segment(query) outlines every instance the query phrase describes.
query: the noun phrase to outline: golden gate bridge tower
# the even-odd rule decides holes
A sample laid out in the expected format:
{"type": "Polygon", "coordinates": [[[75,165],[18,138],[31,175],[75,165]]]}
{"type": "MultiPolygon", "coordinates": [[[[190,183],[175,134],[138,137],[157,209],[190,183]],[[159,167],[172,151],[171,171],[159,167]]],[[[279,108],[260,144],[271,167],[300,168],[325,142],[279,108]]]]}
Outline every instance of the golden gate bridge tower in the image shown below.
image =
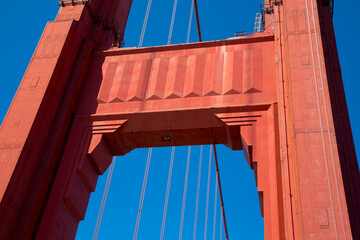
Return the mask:
{"type": "MultiPolygon", "coordinates": [[[[0,129],[0,233],[1,239],[74,239],[79,222],[84,219],[90,195],[95,189],[98,177],[109,167],[114,156],[124,155],[137,148],[214,144],[223,144],[234,150],[242,150],[249,165],[254,170],[264,222],[265,239],[360,239],[360,177],[342,81],[332,21],[333,0],[265,0],[263,11],[264,30],[247,36],[241,36],[219,41],[202,42],[198,20],[199,43],[150,47],[122,48],[121,44],[132,0],[65,0],[59,2],[60,10],[54,21],[47,24],[26,72],[0,129]]],[[[198,21],[196,0],[195,10],[198,21]]]]}

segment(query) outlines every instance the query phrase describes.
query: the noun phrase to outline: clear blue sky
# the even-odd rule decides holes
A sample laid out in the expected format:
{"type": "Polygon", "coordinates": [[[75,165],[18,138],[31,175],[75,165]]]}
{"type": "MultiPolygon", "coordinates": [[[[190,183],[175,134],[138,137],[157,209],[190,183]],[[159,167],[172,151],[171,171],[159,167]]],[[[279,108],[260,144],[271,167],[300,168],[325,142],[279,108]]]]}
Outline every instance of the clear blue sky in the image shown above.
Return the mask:
{"type": "MultiPolygon", "coordinates": [[[[53,20],[58,10],[56,0],[39,1],[35,3],[23,0],[2,2],[2,13],[0,17],[2,34],[0,40],[0,73],[2,86],[0,90],[0,120],[4,117],[23,75],[47,21],[53,20]]],[[[253,173],[244,161],[241,152],[232,152],[225,147],[219,146],[219,152],[225,204],[229,230],[231,239],[263,239],[263,221],[260,215],[256,188],[253,173]]],[[[132,239],[147,153],[147,149],[140,149],[117,159],[114,174],[98,239],[132,239]]],[[[340,59],[355,143],[358,153],[360,148],[360,116],[358,108],[360,80],[358,73],[358,56],[360,56],[360,49],[357,44],[360,34],[356,28],[357,18],[356,12],[357,0],[335,1],[335,10],[334,21],[340,59]]],[[[203,40],[214,40],[232,37],[235,31],[253,31],[255,13],[259,11],[259,1],[221,0],[198,0],[203,40]]],[[[156,239],[160,237],[161,222],[171,148],[154,149],[138,239],[156,239]]],[[[165,235],[165,239],[174,239],[178,237],[187,148],[181,147],[176,150],[165,235]]],[[[164,45],[167,41],[173,3],[172,0],[153,0],[148,26],[143,46],[164,45]]],[[[183,239],[192,239],[199,147],[193,147],[191,160],[187,203],[183,239]]],[[[92,195],[85,221],[79,227],[77,239],[92,239],[93,232],[107,173],[99,179],[97,191],[92,195]]],[[[133,0],[133,6],[126,31],[125,43],[127,47],[137,46],[144,16],[147,0],[133,0]]],[[[178,9],[175,21],[172,43],[185,43],[191,0],[178,1],[178,9]]],[[[207,145],[204,149],[198,229],[198,239],[203,239],[207,173],[209,148],[207,145]]],[[[213,209],[215,171],[212,167],[208,233],[208,239],[212,239],[213,209]]],[[[193,22],[191,41],[197,41],[195,22],[193,22]]],[[[219,223],[217,222],[217,239],[219,239],[218,233],[219,223]]],[[[217,212],[219,215],[220,209],[218,204],[217,212]]]]}

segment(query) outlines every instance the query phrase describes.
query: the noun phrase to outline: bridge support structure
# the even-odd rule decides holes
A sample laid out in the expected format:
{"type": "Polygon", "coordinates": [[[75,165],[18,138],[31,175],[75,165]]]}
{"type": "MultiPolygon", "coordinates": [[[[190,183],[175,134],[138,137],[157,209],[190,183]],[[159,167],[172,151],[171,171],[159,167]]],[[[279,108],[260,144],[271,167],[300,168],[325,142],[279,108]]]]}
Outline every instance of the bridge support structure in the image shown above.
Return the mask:
{"type": "Polygon", "coordinates": [[[265,220],[265,239],[358,239],[360,235],[360,188],[360,178],[346,105],[329,6],[316,0],[271,1],[266,4],[272,9],[265,18],[270,27],[261,33],[227,40],[160,47],[119,49],[111,47],[117,45],[119,33],[124,31],[132,0],[110,1],[93,0],[90,4],[86,1],[62,1],[60,11],[55,21],[48,23],[0,130],[0,235],[5,239],[74,239],[79,221],[84,218],[90,194],[95,190],[98,175],[104,174],[114,155],[123,155],[136,148],[221,143],[235,150],[243,150],[248,164],[255,172],[261,210],[265,220]]]}

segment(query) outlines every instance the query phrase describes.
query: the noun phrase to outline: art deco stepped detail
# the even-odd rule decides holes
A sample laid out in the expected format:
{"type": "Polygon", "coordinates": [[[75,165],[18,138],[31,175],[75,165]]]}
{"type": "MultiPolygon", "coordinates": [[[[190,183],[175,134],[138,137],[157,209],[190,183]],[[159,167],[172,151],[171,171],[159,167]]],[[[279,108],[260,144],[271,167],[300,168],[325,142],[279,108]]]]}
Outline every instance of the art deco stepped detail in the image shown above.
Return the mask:
{"type": "Polygon", "coordinates": [[[54,22],[48,23],[0,130],[0,234],[2,239],[74,239],[79,222],[84,218],[90,194],[95,188],[98,176],[104,173],[114,155],[123,155],[136,148],[222,143],[235,150],[243,150],[249,165],[254,171],[265,228],[265,239],[360,239],[360,178],[343,88],[333,30],[331,5],[313,0],[266,1],[266,31],[249,36],[219,41],[147,48],[111,48],[120,41],[118,33],[124,31],[132,0],[108,1],[94,0],[90,1],[61,1],[61,9],[54,22]]]}

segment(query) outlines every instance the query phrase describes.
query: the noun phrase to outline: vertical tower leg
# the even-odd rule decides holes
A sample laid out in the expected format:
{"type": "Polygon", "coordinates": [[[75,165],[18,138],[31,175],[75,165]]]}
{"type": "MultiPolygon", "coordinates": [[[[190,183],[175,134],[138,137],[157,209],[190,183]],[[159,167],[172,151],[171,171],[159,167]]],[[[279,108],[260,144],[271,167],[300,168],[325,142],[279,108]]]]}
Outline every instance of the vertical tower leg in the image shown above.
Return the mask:
{"type": "Polygon", "coordinates": [[[91,0],[91,2],[85,1],[61,1],[60,11],[54,22],[49,22],[45,29],[18,90],[0,129],[0,235],[2,239],[30,239],[34,236],[49,196],[54,177],[60,162],[60,156],[65,146],[64,142],[68,136],[71,123],[74,118],[74,110],[80,94],[91,57],[91,53],[96,49],[109,48],[117,39],[118,33],[124,31],[132,0],[110,1],[91,0]]]}
{"type": "Polygon", "coordinates": [[[74,239],[75,237],[79,222],[84,219],[90,195],[95,189],[98,177],[98,175],[103,174],[111,163],[112,155],[101,134],[93,134],[92,128],[88,123],[75,119],[72,125],[60,163],[56,173],[53,185],[45,206],[36,234],[36,239],[74,239]]]}
{"type": "Polygon", "coordinates": [[[360,178],[346,105],[337,56],[334,36],[332,30],[332,21],[329,7],[322,1],[310,0],[292,1],[270,1],[274,11],[273,15],[276,38],[277,52],[275,57],[278,68],[278,84],[280,124],[284,128],[280,130],[280,151],[283,155],[282,162],[289,169],[283,168],[283,175],[289,179],[283,179],[283,186],[285,198],[285,215],[293,218],[286,221],[286,227],[291,219],[293,227],[295,239],[357,239],[359,235],[359,209],[354,202],[360,202],[359,192],[360,178]]]}

